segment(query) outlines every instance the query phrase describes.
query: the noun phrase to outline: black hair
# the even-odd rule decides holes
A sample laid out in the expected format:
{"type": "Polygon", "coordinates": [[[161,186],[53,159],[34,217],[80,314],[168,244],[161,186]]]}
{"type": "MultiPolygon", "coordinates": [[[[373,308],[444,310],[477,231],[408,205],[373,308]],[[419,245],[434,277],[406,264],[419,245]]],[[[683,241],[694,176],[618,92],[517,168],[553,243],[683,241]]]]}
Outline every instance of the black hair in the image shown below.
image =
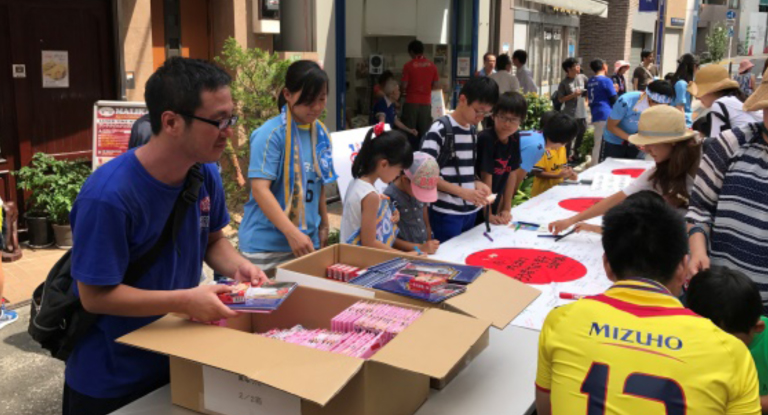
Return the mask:
{"type": "MultiPolygon", "coordinates": [[[[301,95],[294,105],[311,104],[315,102],[322,93],[328,93],[329,83],[328,76],[320,67],[316,62],[307,60],[300,60],[291,64],[287,71],[285,79],[285,88],[291,93],[295,93],[301,91],[301,95]]],[[[286,105],[286,100],[281,90],[278,101],[278,108],[281,109],[286,105]]]]}
{"type": "Polygon", "coordinates": [[[607,260],[618,279],[633,277],[649,278],[664,284],[668,283],[674,276],[676,271],[688,252],[688,243],[684,218],[661,198],[645,195],[626,200],[608,211],[603,218],[603,230],[602,243],[607,260]]]}
{"type": "Polygon", "coordinates": [[[694,312],[713,321],[717,326],[729,333],[749,333],[759,320],[763,310],[760,293],[755,283],[742,272],[719,266],[713,266],[709,269],[700,272],[692,278],[687,293],[687,305],[694,312]]]}
{"type": "Polygon", "coordinates": [[[378,79],[378,84],[383,88],[389,80],[394,78],[394,74],[389,70],[384,70],[378,79]]]}
{"type": "Polygon", "coordinates": [[[517,60],[521,65],[525,65],[527,61],[528,55],[526,51],[522,50],[519,49],[514,52],[512,58],[517,60]]]}
{"type": "Polygon", "coordinates": [[[512,64],[512,60],[508,54],[502,54],[497,57],[496,64],[496,68],[494,68],[498,71],[504,71],[508,69],[506,68],[512,64]]]}
{"type": "Polygon", "coordinates": [[[403,169],[407,169],[413,164],[413,151],[405,134],[397,130],[393,130],[385,132],[378,136],[374,137],[374,130],[372,127],[368,132],[360,149],[352,164],[352,174],[355,179],[371,173],[375,170],[376,163],[382,159],[387,160],[390,165],[401,165],[403,169]]]}
{"type": "Polygon", "coordinates": [[[647,87],[650,91],[657,94],[661,94],[672,98],[673,99],[677,96],[673,85],[669,82],[662,80],[656,80],[651,82],[647,87]]]}
{"type": "Polygon", "coordinates": [[[476,101],[484,104],[494,105],[497,103],[499,96],[499,92],[498,83],[489,77],[473,77],[466,82],[461,88],[460,95],[464,95],[466,98],[468,106],[476,101]]]}
{"type": "Polygon", "coordinates": [[[162,114],[166,111],[171,111],[184,117],[188,123],[192,121],[191,117],[201,104],[201,95],[203,91],[214,91],[227,86],[231,83],[231,78],[222,68],[203,60],[178,57],[173,57],[166,60],[163,65],[152,74],[146,83],[144,96],[149,115],[151,129],[153,134],[159,134],[162,128],[162,114]]]}
{"type": "Polygon", "coordinates": [[[570,142],[577,134],[578,130],[576,119],[564,113],[556,111],[546,111],[542,116],[540,122],[543,134],[546,139],[554,143],[563,144],[570,142]]]}
{"type": "Polygon", "coordinates": [[[563,71],[567,73],[569,70],[579,64],[578,60],[574,58],[567,58],[567,59],[563,61],[562,66],[563,71]]]}
{"type": "Polygon", "coordinates": [[[699,61],[697,57],[690,53],[686,53],[681,56],[678,60],[678,66],[674,76],[673,84],[675,84],[682,79],[688,83],[694,80],[694,69],[699,66],[699,61]]]}
{"type": "Polygon", "coordinates": [[[417,55],[422,55],[424,52],[424,46],[422,42],[418,40],[414,40],[409,43],[408,48],[408,52],[417,55]]]}
{"type": "MultiPolygon", "coordinates": [[[[671,83],[673,80],[675,75],[674,72],[669,72],[664,76],[664,80],[671,83]]],[[[767,61],[768,63],[768,60],[767,61]]]]}
{"type": "Polygon", "coordinates": [[[521,118],[521,122],[524,122],[527,112],[528,106],[527,101],[521,93],[513,91],[511,91],[501,95],[493,109],[493,115],[497,115],[501,113],[509,113],[517,116],[521,118]]]}
{"type": "Polygon", "coordinates": [[[599,58],[596,59],[590,62],[590,67],[595,74],[600,71],[604,70],[605,66],[605,61],[599,58]]]}
{"type": "Polygon", "coordinates": [[[652,52],[648,50],[642,50],[641,55],[641,60],[645,60],[646,58],[652,54],[652,52]]]}
{"type": "Polygon", "coordinates": [[[491,52],[488,52],[483,55],[483,60],[485,61],[490,56],[495,56],[495,54],[491,52]]]}
{"type": "Polygon", "coordinates": [[[714,92],[718,99],[722,97],[731,96],[736,98],[742,102],[745,102],[748,97],[739,87],[734,88],[729,88],[714,92]]]}

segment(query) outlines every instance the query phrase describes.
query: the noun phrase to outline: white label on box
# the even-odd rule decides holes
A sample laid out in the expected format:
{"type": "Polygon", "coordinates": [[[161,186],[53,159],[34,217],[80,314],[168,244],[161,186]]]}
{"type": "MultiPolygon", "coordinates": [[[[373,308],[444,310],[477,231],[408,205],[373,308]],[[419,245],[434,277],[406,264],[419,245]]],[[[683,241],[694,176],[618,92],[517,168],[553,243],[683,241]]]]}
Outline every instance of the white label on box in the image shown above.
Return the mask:
{"type": "Polygon", "coordinates": [[[204,409],[226,415],[301,415],[301,399],[295,396],[263,384],[240,375],[203,365],[204,397],[204,409]]]}

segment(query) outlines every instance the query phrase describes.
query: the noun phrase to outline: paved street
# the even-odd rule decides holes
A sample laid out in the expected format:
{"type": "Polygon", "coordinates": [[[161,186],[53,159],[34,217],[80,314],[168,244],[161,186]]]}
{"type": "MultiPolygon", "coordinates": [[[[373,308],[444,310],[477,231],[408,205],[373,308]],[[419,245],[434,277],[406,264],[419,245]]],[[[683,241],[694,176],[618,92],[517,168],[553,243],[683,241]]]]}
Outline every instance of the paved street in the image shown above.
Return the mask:
{"type": "Polygon", "coordinates": [[[0,414],[7,415],[55,415],[61,413],[61,396],[63,384],[63,363],[46,355],[26,332],[29,319],[29,306],[18,308],[19,320],[15,323],[0,330],[0,392],[0,414]]]}

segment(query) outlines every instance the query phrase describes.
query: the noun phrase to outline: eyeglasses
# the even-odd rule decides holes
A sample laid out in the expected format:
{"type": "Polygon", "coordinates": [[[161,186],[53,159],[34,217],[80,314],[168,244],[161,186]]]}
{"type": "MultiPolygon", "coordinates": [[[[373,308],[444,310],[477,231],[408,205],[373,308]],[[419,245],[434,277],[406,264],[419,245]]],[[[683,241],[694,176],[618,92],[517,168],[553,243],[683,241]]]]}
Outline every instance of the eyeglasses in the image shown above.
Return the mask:
{"type": "Polygon", "coordinates": [[[488,117],[492,115],[492,112],[484,112],[475,108],[470,106],[470,108],[474,111],[476,118],[478,115],[482,115],[483,118],[488,117]]]}
{"type": "Polygon", "coordinates": [[[520,118],[514,117],[508,117],[496,116],[496,119],[500,122],[517,125],[520,125],[522,121],[520,118]]]}
{"type": "Polygon", "coordinates": [[[223,130],[229,127],[235,126],[239,118],[236,114],[230,117],[219,120],[213,120],[196,116],[192,114],[182,113],[178,113],[181,115],[192,118],[199,121],[204,122],[211,125],[216,127],[220,130],[223,130]]]}

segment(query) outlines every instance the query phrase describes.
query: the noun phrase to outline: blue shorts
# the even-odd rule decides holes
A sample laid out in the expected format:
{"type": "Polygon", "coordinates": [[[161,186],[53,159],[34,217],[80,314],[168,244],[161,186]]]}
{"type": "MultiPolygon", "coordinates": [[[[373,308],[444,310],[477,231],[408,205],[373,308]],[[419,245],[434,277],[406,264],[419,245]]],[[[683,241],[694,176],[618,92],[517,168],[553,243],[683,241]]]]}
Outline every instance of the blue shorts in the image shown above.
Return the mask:
{"type": "Polygon", "coordinates": [[[475,226],[477,212],[462,215],[456,214],[447,214],[435,211],[430,206],[429,215],[430,225],[435,238],[442,243],[471,229],[475,226]]]}

